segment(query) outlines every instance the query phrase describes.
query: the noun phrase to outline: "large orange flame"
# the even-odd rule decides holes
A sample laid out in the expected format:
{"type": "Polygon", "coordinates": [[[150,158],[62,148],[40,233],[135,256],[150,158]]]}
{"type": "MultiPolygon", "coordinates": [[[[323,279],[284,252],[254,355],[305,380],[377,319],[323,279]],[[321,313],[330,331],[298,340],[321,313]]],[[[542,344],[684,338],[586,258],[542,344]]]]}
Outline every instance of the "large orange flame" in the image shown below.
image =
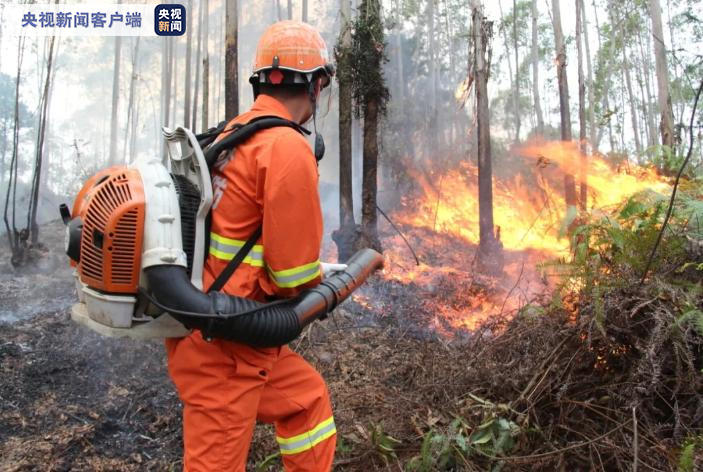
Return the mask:
{"type": "MultiPolygon", "coordinates": [[[[394,213],[394,217],[410,234],[421,255],[433,254],[432,259],[416,267],[408,263],[408,252],[399,236],[390,237],[384,242],[388,261],[385,278],[403,283],[414,283],[421,287],[435,287],[443,280],[453,280],[455,293],[442,299],[459,299],[462,303],[440,302],[433,293],[417,295],[425,307],[417,307],[432,313],[436,324],[437,317],[445,318],[454,327],[474,328],[481,321],[495,314],[515,310],[544,292],[547,286],[536,266],[540,262],[559,257],[569,257],[569,240],[565,235],[566,209],[563,181],[564,172],[575,174],[578,187],[581,153],[577,142],[568,142],[533,140],[511,150],[510,162],[521,170],[509,178],[494,178],[493,195],[494,223],[506,253],[505,277],[486,289],[484,280],[479,285],[485,289],[476,290],[472,261],[479,238],[479,215],[476,167],[466,162],[456,169],[436,171],[428,175],[416,173],[415,177],[421,189],[420,195],[402,201],[403,208],[394,213]],[[467,286],[471,296],[466,296],[467,286]]],[[[669,184],[652,170],[635,166],[624,169],[615,168],[600,155],[587,157],[588,211],[600,211],[619,204],[638,192],[652,190],[664,193],[669,192],[669,184]]],[[[494,169],[500,170],[501,162],[494,162],[494,169]]],[[[442,290],[447,290],[447,283],[441,282],[442,290]]]]}

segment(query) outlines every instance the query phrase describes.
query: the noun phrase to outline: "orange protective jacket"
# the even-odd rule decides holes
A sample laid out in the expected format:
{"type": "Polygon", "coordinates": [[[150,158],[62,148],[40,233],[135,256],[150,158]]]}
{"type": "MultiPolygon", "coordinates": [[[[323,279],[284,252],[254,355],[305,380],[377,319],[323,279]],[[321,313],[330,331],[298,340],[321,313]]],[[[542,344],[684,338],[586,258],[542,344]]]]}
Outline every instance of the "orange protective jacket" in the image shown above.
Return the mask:
{"type": "MultiPolygon", "coordinates": [[[[184,471],[189,472],[244,471],[256,420],[274,424],[284,466],[287,471],[325,472],[331,470],[336,443],[336,429],[327,388],[319,373],[300,356],[287,347],[259,348],[218,339],[206,340],[197,329],[187,337],[166,340],[170,374],[183,405],[184,471]]],[[[318,284],[321,276],[319,258],[322,230],[322,221],[318,190],[318,172],[314,156],[304,137],[295,128],[279,127],[260,131],[225,157],[213,172],[214,203],[212,212],[211,241],[202,284],[207,289],[258,226],[263,225],[262,237],[222,289],[226,293],[263,301],[271,297],[289,297],[308,287],[318,284]]],[[[283,105],[270,96],[260,95],[251,109],[230,123],[245,123],[256,117],[270,115],[292,119],[283,105]]]]}
{"type": "MultiPolygon", "coordinates": [[[[323,226],[318,189],[319,176],[315,158],[304,136],[293,128],[277,127],[260,131],[216,164],[212,177],[214,196],[209,254],[205,264],[203,282],[204,288],[208,288],[259,225],[263,225],[262,237],[224,287],[223,292],[260,301],[273,298],[286,298],[296,295],[301,289],[317,285],[322,277],[319,259],[323,226]]],[[[291,116],[283,105],[274,98],[261,94],[256,100],[251,110],[237,117],[228,124],[245,123],[257,117],[272,115],[291,120],[291,116]]]]}

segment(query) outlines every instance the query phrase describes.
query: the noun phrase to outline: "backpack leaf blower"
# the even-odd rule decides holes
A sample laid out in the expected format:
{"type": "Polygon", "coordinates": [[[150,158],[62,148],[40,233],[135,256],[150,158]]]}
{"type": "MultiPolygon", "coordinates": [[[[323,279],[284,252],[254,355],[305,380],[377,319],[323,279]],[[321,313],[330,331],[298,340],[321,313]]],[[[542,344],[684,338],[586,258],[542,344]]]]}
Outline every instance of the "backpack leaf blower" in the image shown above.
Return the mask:
{"type": "Polygon", "coordinates": [[[72,211],[64,204],[60,209],[66,228],[66,251],[73,267],[79,302],[72,307],[72,319],[104,335],[116,337],[125,336],[135,338],[183,337],[192,329],[200,329],[205,337],[225,339],[259,347],[279,346],[294,340],[309,323],[325,317],[384,264],[382,255],[370,249],[360,250],[348,261],[346,269],[326,278],[316,287],[303,292],[295,298],[262,303],[216,291],[205,293],[202,289],[202,276],[208,237],[206,223],[213,200],[210,170],[223,151],[228,151],[260,130],[284,125],[307,133],[298,124],[276,117],[262,117],[225,130],[226,123],[197,136],[185,128],[163,129],[168,151],[166,158],[139,158],[129,165],[106,168],[87,180],[75,200],[72,211]],[[232,131],[225,139],[213,142],[222,131],[232,131]]]}

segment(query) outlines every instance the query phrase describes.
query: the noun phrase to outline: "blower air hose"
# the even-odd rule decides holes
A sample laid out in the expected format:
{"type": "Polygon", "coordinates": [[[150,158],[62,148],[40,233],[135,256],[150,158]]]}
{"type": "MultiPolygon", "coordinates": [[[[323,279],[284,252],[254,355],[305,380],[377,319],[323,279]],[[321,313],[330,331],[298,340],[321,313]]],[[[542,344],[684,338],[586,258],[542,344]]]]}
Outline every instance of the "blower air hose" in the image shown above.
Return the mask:
{"type": "Polygon", "coordinates": [[[372,273],[383,266],[383,256],[372,249],[363,249],[350,258],[346,269],[326,278],[316,287],[305,291],[295,298],[264,303],[216,292],[207,294],[193,286],[184,267],[171,265],[160,265],[144,269],[152,293],[146,297],[154,304],[190,329],[200,329],[206,337],[225,339],[258,347],[274,347],[288,343],[296,338],[306,326],[315,320],[323,318],[357,289],[372,273]]]}

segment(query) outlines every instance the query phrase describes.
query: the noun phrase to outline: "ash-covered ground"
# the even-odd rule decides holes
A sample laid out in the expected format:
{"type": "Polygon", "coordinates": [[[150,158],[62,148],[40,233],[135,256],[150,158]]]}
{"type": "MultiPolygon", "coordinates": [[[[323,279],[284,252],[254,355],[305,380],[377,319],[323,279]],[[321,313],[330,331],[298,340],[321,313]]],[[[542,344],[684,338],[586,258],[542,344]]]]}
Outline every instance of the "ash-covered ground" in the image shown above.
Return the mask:
{"type": "MultiPolygon", "coordinates": [[[[57,221],[42,228],[41,245],[33,254],[34,259],[28,266],[17,269],[10,266],[8,248],[0,249],[1,278],[0,297],[0,471],[46,470],[177,470],[181,469],[181,406],[167,373],[163,343],[158,341],[146,342],[102,337],[70,321],[69,308],[76,301],[71,271],[63,250],[63,226],[57,221]]],[[[404,341],[386,332],[392,328],[390,316],[378,322],[358,303],[350,301],[326,322],[314,324],[293,346],[314,364],[327,380],[334,400],[341,447],[338,456],[338,470],[368,469],[367,449],[371,428],[388,416],[396,421],[404,416],[399,402],[393,401],[400,393],[396,385],[414,376],[413,361],[391,347],[404,341]],[[390,378],[392,395],[383,385],[390,378]]],[[[263,425],[257,427],[250,456],[250,468],[254,468],[277,450],[271,427],[263,425]]],[[[277,458],[260,470],[280,470],[277,458]]]]}

